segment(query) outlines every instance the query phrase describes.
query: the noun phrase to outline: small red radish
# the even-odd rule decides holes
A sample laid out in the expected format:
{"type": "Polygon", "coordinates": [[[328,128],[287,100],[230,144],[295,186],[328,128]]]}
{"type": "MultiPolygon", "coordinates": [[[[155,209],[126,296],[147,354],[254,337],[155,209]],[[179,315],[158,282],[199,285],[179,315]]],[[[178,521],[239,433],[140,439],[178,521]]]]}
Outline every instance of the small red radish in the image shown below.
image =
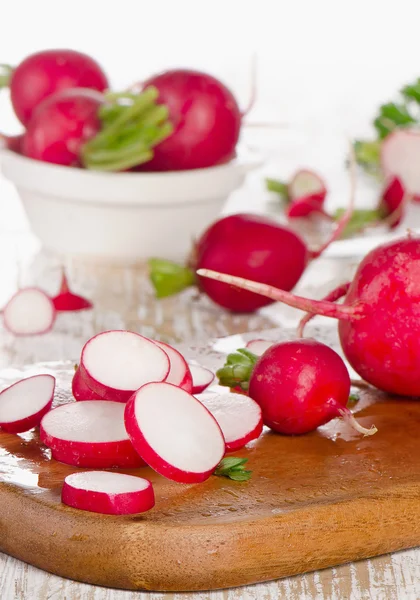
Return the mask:
{"type": "Polygon", "coordinates": [[[264,424],[279,433],[295,435],[307,433],[337,417],[341,417],[355,429],[366,435],[373,435],[377,428],[366,429],[357,422],[347,407],[351,382],[346,366],[340,356],[331,348],[314,340],[294,340],[275,344],[259,358],[242,350],[229,356],[226,365],[217,372],[221,384],[231,386],[235,384],[249,385],[248,395],[261,406],[264,424]],[[244,364],[243,357],[249,357],[249,365],[244,364]],[[235,362],[238,353],[241,358],[235,362]]]}
{"type": "Polygon", "coordinates": [[[153,340],[168,356],[170,363],[170,369],[165,381],[181,388],[190,393],[193,391],[193,380],[190,368],[181,353],[168,344],[154,340],[153,340]]]}
{"type": "Polygon", "coordinates": [[[36,107],[47,97],[59,91],[70,88],[89,88],[103,92],[109,85],[105,74],[99,65],[94,59],[83,53],[67,49],[52,49],[37,52],[28,56],[15,68],[11,70],[9,81],[12,105],[17,116],[23,125],[27,125],[36,107]]]}
{"type": "Polygon", "coordinates": [[[395,177],[399,179],[402,185],[411,196],[420,196],[420,175],[418,167],[420,160],[420,131],[416,130],[400,129],[396,129],[388,135],[382,143],[380,157],[381,165],[384,176],[388,180],[395,177]]]}
{"type": "Polygon", "coordinates": [[[170,362],[167,353],[151,340],[133,332],[121,330],[112,330],[100,333],[89,340],[82,349],[81,358],[79,367],[81,376],[89,388],[104,399],[122,402],[126,402],[134,392],[146,383],[164,381],[169,374],[170,362]]]}
{"type": "Polygon", "coordinates": [[[251,441],[258,438],[262,432],[263,424],[262,414],[260,406],[253,400],[249,397],[235,393],[225,393],[221,394],[211,393],[197,394],[196,397],[211,413],[219,424],[225,439],[227,451],[233,451],[241,448],[251,441]]]}
{"type": "Polygon", "coordinates": [[[78,311],[92,308],[93,306],[91,302],[85,298],[72,292],[69,288],[67,276],[63,270],[59,293],[52,299],[54,305],[57,312],[74,311],[78,311]]]}
{"type": "Polygon", "coordinates": [[[4,325],[7,330],[17,336],[37,335],[46,333],[52,329],[56,316],[56,311],[53,302],[45,292],[38,288],[33,287],[21,289],[13,295],[6,305],[3,311],[3,315],[4,325]]]}
{"type": "Polygon", "coordinates": [[[149,383],[136,391],[125,406],[125,421],[126,429],[136,450],[146,463],[158,473],[172,480],[182,483],[198,483],[206,480],[214,471],[225,453],[225,441],[219,426],[213,416],[196,398],[180,388],[168,383],[149,383]]]}
{"type": "Polygon", "coordinates": [[[79,367],[76,368],[72,381],[72,393],[76,401],[96,400],[100,400],[104,399],[90,389],[81,375],[79,367]]]}
{"type": "Polygon", "coordinates": [[[260,339],[250,340],[246,345],[246,348],[251,352],[257,356],[262,356],[266,350],[272,346],[276,342],[260,339]]]}
{"type": "Polygon", "coordinates": [[[64,481],[61,498],[63,503],[77,509],[104,514],[123,515],[142,513],[151,509],[156,504],[152,484],[146,479],[125,474],[102,471],[89,471],[87,472],[78,472],[67,476],[64,481]]]}
{"type": "Polygon", "coordinates": [[[156,87],[159,93],[158,101],[168,107],[170,120],[174,126],[174,132],[155,149],[153,159],[144,165],[144,170],[167,171],[203,168],[221,164],[233,158],[240,131],[242,116],[237,103],[231,91],[220,81],[208,74],[198,71],[182,69],[173,69],[153,76],[144,83],[144,87],[151,86],[156,87]]]}
{"type": "Polygon", "coordinates": [[[253,291],[313,314],[318,314],[339,319],[339,336],[345,357],[361,378],[381,390],[398,396],[420,397],[420,380],[418,376],[418,365],[420,361],[420,253],[420,237],[409,236],[379,246],[367,254],[360,264],[342,304],[338,305],[327,301],[307,299],[273,287],[224,274],[201,270],[200,275],[253,291]]]}
{"type": "Polygon", "coordinates": [[[327,188],[324,181],[316,172],[306,169],[299,169],[292,177],[288,185],[288,194],[291,201],[295,201],[301,198],[312,196],[318,196],[322,204],[327,194],[327,188]]]}
{"type": "Polygon", "coordinates": [[[48,374],[41,374],[18,381],[0,392],[0,428],[11,433],[18,433],[27,431],[39,425],[43,416],[50,410],[54,396],[55,384],[55,378],[48,374]]]}
{"type": "Polygon", "coordinates": [[[192,392],[194,394],[198,394],[202,392],[211,385],[215,378],[215,374],[208,369],[199,365],[190,363],[189,366],[192,376],[193,387],[192,392]]]}
{"type": "Polygon", "coordinates": [[[41,421],[40,430],[40,440],[51,449],[53,458],[61,462],[79,467],[90,468],[139,467],[145,465],[131,443],[124,426],[124,411],[125,405],[115,402],[94,400],[96,401],[74,402],[59,406],[46,414],[41,421]]]}

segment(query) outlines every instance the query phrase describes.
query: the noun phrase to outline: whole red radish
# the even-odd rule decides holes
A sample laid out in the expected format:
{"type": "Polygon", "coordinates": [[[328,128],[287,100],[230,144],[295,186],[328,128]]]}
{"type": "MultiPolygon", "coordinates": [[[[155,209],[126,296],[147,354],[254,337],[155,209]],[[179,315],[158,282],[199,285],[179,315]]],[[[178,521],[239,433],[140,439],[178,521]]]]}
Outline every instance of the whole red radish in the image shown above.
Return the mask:
{"type": "Polygon", "coordinates": [[[360,264],[341,305],[326,301],[303,298],[285,291],[225,274],[201,271],[200,276],[209,277],[264,295],[310,313],[327,316],[339,319],[339,335],[343,351],[348,361],[361,378],[383,391],[400,396],[420,397],[420,380],[418,373],[420,358],[420,238],[411,235],[377,247],[368,254],[360,264]]]}
{"type": "Polygon", "coordinates": [[[144,87],[153,86],[159,91],[158,101],[168,107],[170,120],[174,127],[174,132],[155,149],[153,159],[144,165],[144,170],[166,171],[203,168],[217,165],[232,159],[239,136],[242,116],[235,98],[229,89],[220,81],[211,75],[198,71],[182,69],[173,69],[151,77],[144,83],[144,87]]]}
{"type": "Polygon", "coordinates": [[[336,417],[343,417],[354,429],[368,436],[376,432],[376,428],[366,429],[356,422],[350,410],[346,407],[350,392],[350,378],[346,367],[340,356],[329,347],[314,340],[294,340],[274,344],[259,358],[243,349],[234,354],[229,355],[227,364],[217,372],[221,384],[229,386],[241,384],[248,387],[248,395],[261,406],[264,424],[275,431],[285,434],[302,434],[312,431],[336,417]],[[248,364],[244,364],[244,358],[249,358],[248,364]]]}
{"type": "Polygon", "coordinates": [[[27,56],[18,66],[11,70],[8,83],[10,87],[11,100],[15,113],[24,126],[28,124],[36,107],[47,97],[57,92],[70,88],[90,88],[101,92],[109,87],[107,76],[97,62],[86,54],[77,51],[66,49],[52,49],[38,52],[27,56]]]}

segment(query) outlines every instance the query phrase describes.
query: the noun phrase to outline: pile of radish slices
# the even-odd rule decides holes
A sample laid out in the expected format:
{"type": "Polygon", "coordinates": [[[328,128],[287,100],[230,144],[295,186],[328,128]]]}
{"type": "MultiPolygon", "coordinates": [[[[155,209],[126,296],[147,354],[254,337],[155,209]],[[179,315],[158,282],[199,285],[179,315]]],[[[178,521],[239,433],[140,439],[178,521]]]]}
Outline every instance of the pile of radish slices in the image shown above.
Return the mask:
{"type": "Polygon", "coordinates": [[[237,394],[201,393],[213,382],[214,374],[197,364],[189,365],[180,352],[167,344],[149,339],[131,331],[111,330],[96,335],[84,345],[72,382],[73,401],[53,407],[55,378],[48,374],[35,375],[17,382],[0,393],[0,427],[6,432],[21,433],[39,425],[40,439],[50,450],[52,459],[89,471],[78,471],[66,477],[62,491],[62,502],[75,508],[108,514],[129,514],[142,512],[154,507],[155,499],[152,484],[144,478],[101,469],[136,468],[148,466],[161,475],[178,483],[202,483],[213,474],[226,476],[241,481],[248,479],[249,472],[242,468],[247,459],[223,458],[227,452],[241,448],[261,434],[263,425],[261,409],[251,398],[237,394]]]}

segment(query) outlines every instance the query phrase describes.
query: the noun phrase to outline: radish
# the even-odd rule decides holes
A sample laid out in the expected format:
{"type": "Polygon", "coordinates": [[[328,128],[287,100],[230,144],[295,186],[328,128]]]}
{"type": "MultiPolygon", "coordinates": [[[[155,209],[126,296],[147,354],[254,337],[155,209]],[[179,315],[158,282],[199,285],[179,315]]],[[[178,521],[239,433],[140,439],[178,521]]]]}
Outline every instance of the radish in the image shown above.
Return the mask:
{"type": "Polygon", "coordinates": [[[376,428],[366,429],[357,422],[347,407],[351,382],[346,366],[340,356],[331,348],[314,340],[294,340],[275,344],[259,358],[248,351],[242,349],[228,356],[226,365],[217,372],[221,384],[229,386],[236,385],[248,387],[248,395],[260,405],[264,424],[277,432],[284,434],[303,434],[312,431],[336,417],[341,417],[360,433],[371,435],[376,432],[376,428]]]}
{"type": "Polygon", "coordinates": [[[323,209],[324,199],[321,194],[311,194],[292,201],[286,208],[286,214],[288,218],[301,218],[306,217],[312,214],[319,214],[331,220],[333,218],[323,209]]]}
{"type": "Polygon", "coordinates": [[[90,301],[83,297],[72,293],[69,287],[67,277],[63,269],[60,288],[59,292],[52,300],[53,303],[57,312],[74,311],[78,311],[92,308],[93,306],[90,301]]]}
{"type": "Polygon", "coordinates": [[[308,216],[313,213],[317,213],[327,217],[331,220],[333,218],[324,211],[324,204],[327,193],[327,189],[325,183],[317,173],[306,169],[299,169],[292,177],[288,185],[276,179],[266,179],[267,189],[275,192],[279,194],[287,204],[286,215],[290,218],[299,218],[308,216]]]}
{"type": "Polygon", "coordinates": [[[182,354],[168,344],[154,340],[153,340],[155,344],[159,346],[168,356],[170,363],[170,369],[165,381],[181,388],[190,393],[193,391],[193,379],[190,368],[182,354]]]}
{"type": "Polygon", "coordinates": [[[369,252],[360,264],[342,304],[338,305],[327,301],[318,301],[300,297],[280,289],[228,275],[202,270],[199,276],[208,277],[258,293],[269,296],[273,301],[277,300],[310,313],[339,319],[339,335],[344,354],[350,364],[362,379],[383,391],[400,396],[420,397],[420,380],[418,376],[418,365],[420,361],[420,316],[419,305],[420,237],[409,236],[379,246],[369,252]]]}
{"type": "Polygon", "coordinates": [[[158,101],[168,107],[170,120],[174,126],[174,132],[155,149],[153,159],[146,163],[142,169],[157,171],[169,171],[210,167],[229,161],[234,157],[235,149],[239,136],[242,116],[237,103],[231,91],[217,79],[203,72],[181,69],[174,69],[155,75],[144,82],[144,87],[151,86],[155,87],[159,93],[158,101]]]}
{"type": "MultiPolygon", "coordinates": [[[[350,287],[350,282],[346,282],[334,289],[325,296],[322,300],[330,302],[335,302],[340,299],[346,295],[350,287]]],[[[316,315],[312,313],[307,313],[301,320],[298,327],[297,335],[299,338],[303,337],[303,333],[305,325],[316,315]]]]}
{"type": "Polygon", "coordinates": [[[125,421],[126,429],[136,450],[146,463],[158,473],[172,480],[182,483],[198,483],[206,480],[214,471],[225,453],[225,441],[219,426],[213,416],[196,398],[180,388],[168,383],[149,383],[136,391],[125,406],[125,421]]]}
{"type": "Polygon", "coordinates": [[[192,383],[193,387],[192,392],[194,394],[198,394],[202,392],[211,385],[215,377],[214,373],[208,369],[199,365],[190,363],[189,366],[192,376],[192,383]]]}
{"type": "Polygon", "coordinates": [[[11,433],[18,433],[30,430],[34,427],[39,425],[43,416],[50,410],[54,396],[55,384],[55,378],[48,374],[41,374],[18,381],[0,392],[0,428],[11,433]]]}
{"type": "Polygon", "coordinates": [[[90,389],[80,373],[80,369],[78,366],[74,374],[72,381],[72,393],[76,401],[97,400],[102,400],[102,398],[97,394],[90,389]]]}
{"type": "Polygon", "coordinates": [[[379,205],[378,210],[382,223],[387,223],[391,229],[396,228],[401,222],[404,216],[404,208],[410,197],[408,193],[407,195],[401,181],[398,177],[392,177],[389,182],[385,185],[379,205]]]}
{"type": "Polygon", "coordinates": [[[51,449],[53,458],[61,462],[79,467],[90,468],[139,467],[145,465],[133,448],[124,426],[124,405],[116,402],[96,401],[76,402],[62,405],[50,411],[43,417],[40,427],[40,440],[51,449]]]}
{"type": "Polygon", "coordinates": [[[420,131],[403,129],[397,129],[388,135],[381,145],[381,153],[380,157],[382,170],[386,179],[398,177],[408,193],[414,196],[420,196],[420,175],[418,167],[420,159],[420,131]]]}
{"type": "Polygon", "coordinates": [[[41,51],[28,56],[15,68],[8,68],[8,77],[3,76],[2,85],[9,85],[12,104],[16,115],[23,125],[28,124],[36,107],[46,98],[56,92],[71,88],[89,88],[103,92],[109,85],[105,74],[97,62],[86,54],[72,50],[64,49],[54,49],[41,51]]]}
{"type": "Polygon", "coordinates": [[[232,393],[217,394],[213,393],[196,394],[196,398],[207,408],[217,421],[222,431],[225,441],[227,451],[233,451],[241,448],[251,441],[258,438],[262,432],[263,424],[261,408],[255,401],[248,397],[241,394],[232,393]]]}
{"type": "Polygon", "coordinates": [[[291,179],[288,185],[288,194],[291,201],[295,201],[301,198],[312,196],[318,196],[322,199],[321,202],[322,204],[327,194],[327,189],[324,181],[318,174],[313,171],[306,169],[299,169],[291,179]]]}
{"type": "Polygon", "coordinates": [[[6,305],[3,311],[4,326],[10,332],[17,336],[44,334],[51,330],[56,318],[56,311],[53,303],[47,294],[40,289],[35,287],[21,289],[13,295],[6,305]]]}
{"type": "Polygon", "coordinates": [[[124,515],[141,513],[151,509],[156,504],[152,484],[146,479],[125,474],[102,471],[76,472],[67,476],[64,481],[61,498],[63,503],[74,508],[103,514],[124,515]]]}
{"type": "Polygon", "coordinates": [[[251,352],[257,356],[262,356],[266,350],[272,346],[275,342],[270,341],[261,339],[250,340],[246,345],[246,348],[251,352]]]}

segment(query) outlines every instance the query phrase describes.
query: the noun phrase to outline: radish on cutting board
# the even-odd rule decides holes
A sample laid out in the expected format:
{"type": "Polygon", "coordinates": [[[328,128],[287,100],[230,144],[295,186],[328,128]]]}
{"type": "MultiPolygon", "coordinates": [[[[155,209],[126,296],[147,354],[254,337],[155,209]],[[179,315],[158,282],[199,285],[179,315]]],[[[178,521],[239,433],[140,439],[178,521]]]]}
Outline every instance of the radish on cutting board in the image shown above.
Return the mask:
{"type": "Polygon", "coordinates": [[[165,381],[181,388],[190,393],[193,391],[193,379],[190,368],[181,353],[168,344],[154,340],[153,340],[168,356],[170,363],[170,369],[165,381]]]}
{"type": "Polygon", "coordinates": [[[192,376],[192,382],[193,386],[192,391],[193,394],[198,394],[204,391],[208,387],[209,387],[214,380],[215,376],[213,372],[206,368],[200,365],[190,363],[189,366],[192,376]]]}
{"type": "Polygon", "coordinates": [[[77,472],[67,476],[64,481],[61,498],[63,503],[74,508],[103,514],[122,515],[141,513],[151,509],[155,503],[154,491],[151,483],[146,479],[125,474],[103,471],[89,471],[87,472],[77,472]]]}
{"type": "Polygon", "coordinates": [[[124,411],[125,405],[117,402],[95,400],[83,402],[74,402],[60,406],[52,410],[43,417],[40,427],[40,440],[51,449],[53,458],[61,462],[79,467],[92,468],[137,467],[144,466],[143,462],[134,449],[129,438],[124,425],[124,411]]]}
{"type": "Polygon", "coordinates": [[[260,339],[254,339],[256,340],[251,340],[246,344],[246,348],[251,352],[257,356],[262,356],[266,350],[272,346],[276,342],[260,339]]]}
{"type": "Polygon", "coordinates": [[[220,462],[225,452],[225,441],[218,423],[208,410],[193,396],[180,388],[168,383],[149,383],[136,391],[125,406],[125,421],[126,429],[136,450],[146,463],[158,473],[172,480],[182,483],[199,483],[209,478],[220,462]]]}
{"type": "Polygon", "coordinates": [[[259,405],[251,398],[242,394],[230,393],[216,394],[218,393],[203,393],[195,396],[211,413],[219,424],[225,439],[226,447],[226,451],[233,451],[241,448],[251,441],[259,437],[262,431],[263,425],[262,411],[259,405]]]}
{"type": "Polygon", "coordinates": [[[5,328],[10,332],[17,336],[44,334],[51,330],[56,318],[56,311],[53,302],[45,292],[38,288],[33,287],[21,289],[13,295],[6,305],[3,311],[3,319],[5,328]]]}
{"type": "Polygon", "coordinates": [[[165,351],[151,340],[133,332],[122,330],[110,330],[99,334],[90,339],[85,345],[82,350],[79,368],[81,376],[90,389],[104,399],[122,402],[126,402],[135,391],[145,384],[154,381],[164,381],[169,374],[170,366],[169,358],[165,351]]]}
{"type": "Polygon", "coordinates": [[[81,375],[79,367],[77,367],[73,376],[72,383],[72,393],[76,401],[99,400],[104,399],[90,389],[81,375]]]}
{"type": "Polygon", "coordinates": [[[27,431],[38,425],[45,414],[50,410],[53,400],[56,380],[52,375],[46,374],[40,374],[23,379],[13,384],[0,392],[0,428],[11,433],[18,433],[27,431]]]}

